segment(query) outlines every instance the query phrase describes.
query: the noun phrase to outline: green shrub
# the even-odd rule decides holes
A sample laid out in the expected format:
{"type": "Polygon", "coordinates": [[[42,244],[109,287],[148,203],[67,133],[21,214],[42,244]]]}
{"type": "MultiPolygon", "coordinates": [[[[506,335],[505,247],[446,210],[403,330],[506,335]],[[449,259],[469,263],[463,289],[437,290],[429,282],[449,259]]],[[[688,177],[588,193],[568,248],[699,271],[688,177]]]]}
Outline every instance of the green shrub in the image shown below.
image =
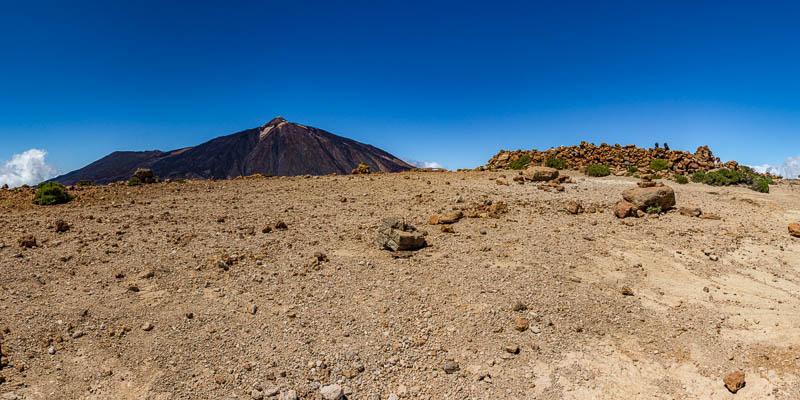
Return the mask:
{"type": "Polygon", "coordinates": [[[759,178],[757,178],[756,181],[751,184],[751,189],[762,193],[769,193],[769,182],[771,179],[763,177],[759,178]]]}
{"type": "Polygon", "coordinates": [[[524,169],[531,161],[530,156],[527,154],[523,154],[522,156],[508,164],[511,169],[518,170],[524,169]]]}
{"type": "Polygon", "coordinates": [[[677,175],[677,173],[674,177],[675,181],[679,184],[686,184],[689,182],[688,178],[682,175],[677,175]]]}
{"type": "Polygon", "coordinates": [[[731,169],[722,168],[718,170],[705,173],[702,178],[702,183],[714,186],[746,185],[753,190],[765,193],[769,193],[769,185],[775,182],[769,177],[759,175],[749,168],[731,169]]]}
{"type": "Polygon", "coordinates": [[[662,176],[660,174],[656,173],[655,173],[651,175],[651,179],[662,179],[662,176]]]}
{"type": "Polygon", "coordinates": [[[705,180],[705,176],[706,178],[705,172],[701,171],[696,171],[698,172],[693,173],[691,178],[693,182],[699,183],[703,183],[705,180]]]}
{"type": "Polygon", "coordinates": [[[651,162],[649,166],[652,170],[657,171],[663,171],[669,168],[669,165],[667,161],[663,159],[656,159],[651,162]]]}
{"type": "Polygon", "coordinates": [[[95,184],[90,180],[80,180],[75,184],[78,186],[92,186],[95,184]]]}
{"type": "Polygon", "coordinates": [[[742,183],[750,183],[745,181],[747,175],[737,170],[726,169],[724,168],[706,173],[704,183],[714,186],[727,186],[742,183]]]}
{"type": "Polygon", "coordinates": [[[646,213],[651,214],[659,214],[662,212],[662,208],[659,206],[650,206],[646,209],[646,213]]]}
{"type": "Polygon", "coordinates": [[[183,179],[179,179],[174,182],[181,184],[185,184],[187,182],[183,179]]]}
{"type": "Polygon", "coordinates": [[[140,178],[136,177],[132,177],[128,182],[128,186],[138,186],[142,184],[142,182],[140,178]]]}
{"type": "Polygon", "coordinates": [[[566,169],[567,167],[567,163],[565,159],[558,157],[554,155],[549,155],[551,156],[548,156],[545,162],[545,166],[552,168],[558,169],[559,170],[566,169]]]}
{"type": "Polygon", "coordinates": [[[639,171],[640,170],[636,167],[634,166],[630,166],[627,168],[627,172],[630,174],[633,174],[639,171]]]}
{"type": "Polygon", "coordinates": [[[585,168],[585,173],[590,176],[597,177],[601,177],[610,175],[610,170],[608,166],[602,165],[590,165],[585,168]]]}
{"type": "Polygon", "coordinates": [[[69,193],[64,185],[56,182],[44,182],[36,186],[37,190],[35,194],[33,202],[39,205],[51,205],[67,203],[75,197],[69,193]]]}

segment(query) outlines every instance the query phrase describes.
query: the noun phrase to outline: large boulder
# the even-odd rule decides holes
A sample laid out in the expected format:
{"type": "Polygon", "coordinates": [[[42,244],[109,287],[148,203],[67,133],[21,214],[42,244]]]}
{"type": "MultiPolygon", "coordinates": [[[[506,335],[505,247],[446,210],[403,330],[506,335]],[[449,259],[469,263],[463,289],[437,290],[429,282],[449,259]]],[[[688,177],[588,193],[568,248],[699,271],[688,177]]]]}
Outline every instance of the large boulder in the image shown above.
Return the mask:
{"type": "Polygon", "coordinates": [[[628,189],[623,192],[623,198],[628,202],[634,205],[637,209],[645,211],[648,207],[659,207],[663,210],[671,209],[676,203],[674,190],[671,187],[665,186],[653,187],[644,188],[636,187],[628,189]]]}
{"type": "Polygon", "coordinates": [[[142,183],[146,184],[155,183],[155,178],[154,178],[152,170],[144,168],[139,168],[134,172],[134,177],[138,178],[142,183]]]}
{"type": "Polygon", "coordinates": [[[530,166],[523,172],[523,176],[527,179],[531,181],[548,181],[556,179],[559,175],[559,171],[556,169],[547,167],[539,166],[530,166]]]}
{"type": "Polygon", "coordinates": [[[400,219],[384,219],[381,224],[378,236],[375,242],[380,248],[395,251],[406,251],[415,250],[426,246],[426,241],[424,235],[413,226],[400,219]]]}

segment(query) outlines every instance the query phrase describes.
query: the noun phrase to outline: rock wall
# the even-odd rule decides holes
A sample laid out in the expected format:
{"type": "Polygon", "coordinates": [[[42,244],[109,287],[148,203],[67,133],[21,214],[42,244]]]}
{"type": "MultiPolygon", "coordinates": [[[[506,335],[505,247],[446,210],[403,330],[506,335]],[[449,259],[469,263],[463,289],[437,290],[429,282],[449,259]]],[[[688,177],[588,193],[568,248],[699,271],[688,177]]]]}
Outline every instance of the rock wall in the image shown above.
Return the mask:
{"type": "Polygon", "coordinates": [[[581,142],[581,144],[568,147],[553,148],[544,151],[534,150],[518,150],[514,151],[502,150],[489,160],[485,166],[478,168],[483,170],[498,169],[508,169],[510,163],[527,154],[531,159],[531,165],[542,165],[547,158],[552,155],[565,159],[569,169],[582,169],[589,165],[596,164],[603,164],[614,170],[624,170],[632,166],[645,170],[654,159],[663,159],[667,161],[671,171],[681,174],[690,174],[697,171],[706,171],[724,167],[733,169],[738,168],[738,162],[730,161],[723,164],[718,157],[714,157],[708,146],[701,146],[693,153],[677,150],[668,150],[662,147],[646,149],[637,147],[633,145],[620,146],[603,143],[599,146],[592,143],[581,142]]]}

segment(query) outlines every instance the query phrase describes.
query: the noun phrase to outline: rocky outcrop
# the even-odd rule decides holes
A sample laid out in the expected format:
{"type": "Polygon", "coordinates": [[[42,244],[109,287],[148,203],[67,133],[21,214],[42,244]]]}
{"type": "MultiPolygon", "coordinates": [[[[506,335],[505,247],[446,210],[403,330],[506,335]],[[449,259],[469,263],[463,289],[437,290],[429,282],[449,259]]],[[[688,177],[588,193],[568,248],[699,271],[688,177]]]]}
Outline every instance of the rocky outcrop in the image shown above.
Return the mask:
{"type": "Polygon", "coordinates": [[[582,170],[588,165],[601,164],[616,170],[625,170],[629,167],[636,167],[640,169],[646,169],[654,159],[663,159],[667,161],[671,171],[681,174],[688,174],[698,171],[706,171],[725,166],[731,168],[738,168],[738,164],[734,160],[724,164],[718,158],[714,156],[708,146],[700,146],[693,154],[687,151],[669,150],[661,147],[646,149],[630,145],[622,146],[603,143],[599,146],[583,142],[579,145],[554,148],[544,151],[534,150],[518,150],[514,151],[502,150],[488,161],[486,165],[479,169],[508,169],[510,163],[525,155],[530,156],[531,166],[543,165],[548,157],[555,156],[565,159],[569,169],[582,170]]]}

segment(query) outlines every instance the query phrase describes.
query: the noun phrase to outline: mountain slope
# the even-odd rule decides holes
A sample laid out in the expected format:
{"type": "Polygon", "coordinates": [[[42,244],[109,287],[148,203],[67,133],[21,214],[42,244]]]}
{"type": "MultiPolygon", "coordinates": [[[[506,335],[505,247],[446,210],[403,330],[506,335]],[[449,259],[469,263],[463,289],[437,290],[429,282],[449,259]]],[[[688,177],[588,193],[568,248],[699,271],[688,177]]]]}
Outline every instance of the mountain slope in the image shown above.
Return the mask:
{"type": "Polygon", "coordinates": [[[347,174],[360,163],[368,164],[372,171],[395,172],[410,169],[410,165],[383,150],[315,128],[289,122],[279,117],[260,127],[217,138],[196,146],[169,152],[152,151],[144,152],[115,152],[85,167],[54,179],[65,184],[73,184],[82,179],[89,179],[96,183],[106,183],[129,179],[137,168],[150,168],[160,178],[206,178],[225,179],[259,173],[285,176],[311,174],[320,175],[333,173],[347,174]]]}

